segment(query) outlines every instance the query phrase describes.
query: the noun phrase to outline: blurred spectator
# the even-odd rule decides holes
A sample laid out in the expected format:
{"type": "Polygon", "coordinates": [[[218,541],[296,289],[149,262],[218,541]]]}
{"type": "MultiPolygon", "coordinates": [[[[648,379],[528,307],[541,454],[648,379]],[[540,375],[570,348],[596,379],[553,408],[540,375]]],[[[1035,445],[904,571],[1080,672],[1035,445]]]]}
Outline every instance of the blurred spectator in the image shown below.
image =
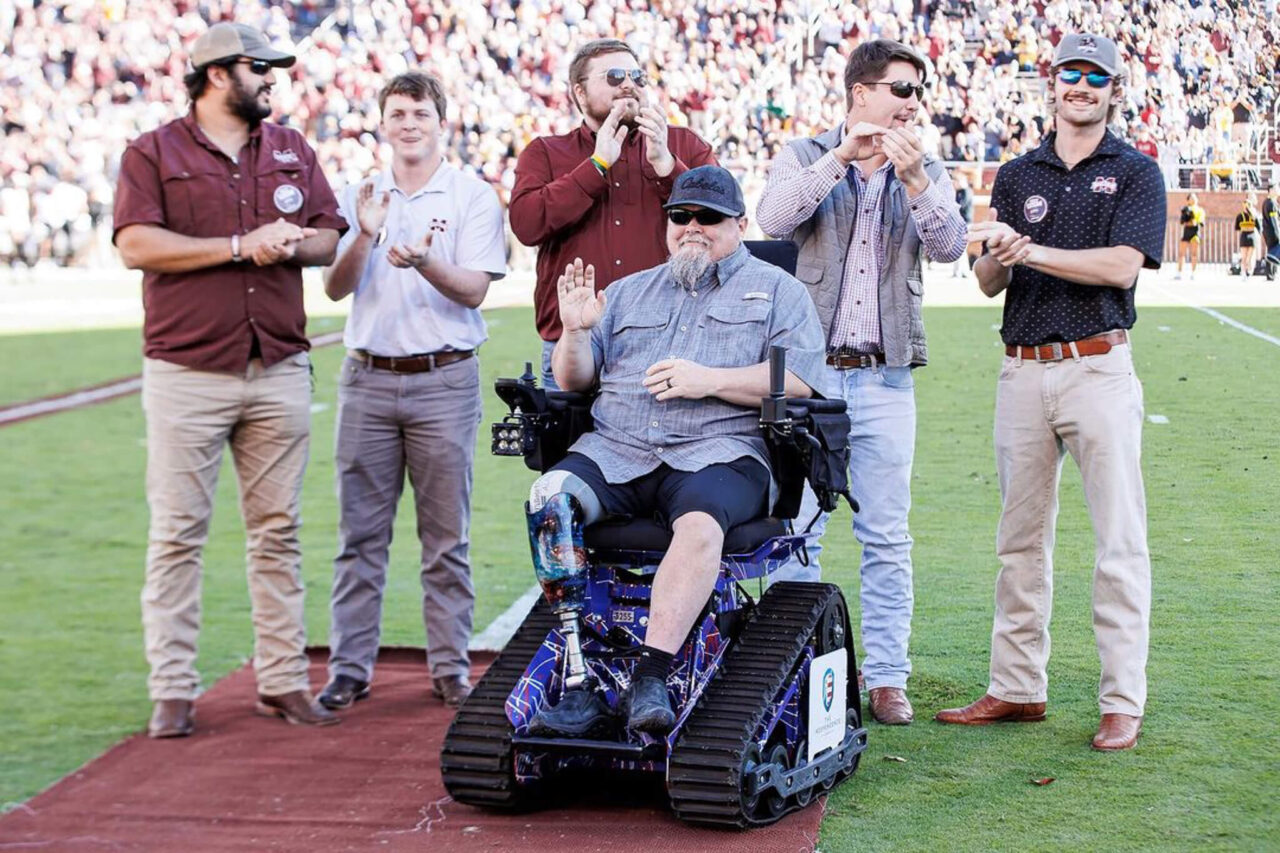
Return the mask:
{"type": "MultiPolygon", "coordinates": [[[[948,160],[999,162],[1037,146],[1047,129],[1043,99],[1046,64],[1064,30],[1096,31],[1116,39],[1129,59],[1130,80],[1116,130],[1133,140],[1142,126],[1163,155],[1170,182],[1203,184],[1206,163],[1265,158],[1275,101],[1280,28],[1257,4],[1230,5],[1200,0],[930,0],[867,0],[860,4],[811,4],[795,0],[667,0],[653,4],[630,0],[373,0],[358,4],[311,0],[0,0],[0,117],[5,135],[0,170],[0,261],[24,265],[46,258],[69,264],[102,255],[92,236],[107,207],[124,142],[188,109],[179,81],[190,45],[209,23],[233,17],[260,27],[282,42],[307,42],[299,64],[278,82],[276,107],[312,140],[326,172],[340,185],[361,179],[375,168],[376,96],[380,81],[413,66],[434,73],[448,85],[450,161],[491,182],[505,205],[513,184],[515,159],[531,138],[567,132],[573,123],[564,76],[576,47],[595,37],[625,37],[666,99],[668,123],[693,127],[740,180],[753,210],[769,163],[785,138],[819,133],[842,118],[840,74],[849,51],[862,40],[884,36],[911,44],[933,62],[925,102],[925,149],[948,160]]],[[[513,267],[529,267],[531,254],[514,245],[513,267]]]]}

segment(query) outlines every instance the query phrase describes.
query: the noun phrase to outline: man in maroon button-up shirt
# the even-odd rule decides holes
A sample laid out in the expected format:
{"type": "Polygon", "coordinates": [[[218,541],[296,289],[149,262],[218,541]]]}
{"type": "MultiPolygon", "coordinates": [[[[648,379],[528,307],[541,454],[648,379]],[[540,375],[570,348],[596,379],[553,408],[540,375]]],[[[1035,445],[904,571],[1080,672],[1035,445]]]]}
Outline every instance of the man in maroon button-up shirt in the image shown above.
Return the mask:
{"type": "Polygon", "coordinates": [[[544,342],[542,379],[547,387],[555,387],[550,368],[549,355],[561,333],[556,282],[576,258],[595,267],[597,291],[624,276],[660,265],[667,259],[665,214],[662,208],[677,177],[692,167],[717,163],[709,145],[688,129],[668,127],[661,105],[646,96],[649,82],[630,46],[616,39],[602,39],[587,43],[576,53],[569,70],[572,98],[584,117],[581,125],[567,134],[537,138],[520,154],[509,210],[511,229],[522,244],[539,247],[534,299],[537,328],[544,342]]]}
{"type": "Polygon", "coordinates": [[[190,113],[136,139],[123,155],[115,205],[114,238],[127,267],[144,270],[144,408],[147,418],[147,491],[151,520],[142,609],[154,712],[148,730],[153,737],[180,737],[192,732],[199,677],[194,666],[199,625],[202,558],[223,446],[230,443],[240,483],[241,506],[248,534],[248,571],[256,639],[254,660],[261,713],[310,725],[338,721],[309,694],[298,537],[300,491],[309,442],[310,371],[303,305],[301,266],[331,264],[344,221],[312,151],[299,132],[266,122],[275,67],[290,67],[296,58],[271,48],[262,34],[242,24],[219,23],[194,43],[186,84],[192,105],[190,113]]]}

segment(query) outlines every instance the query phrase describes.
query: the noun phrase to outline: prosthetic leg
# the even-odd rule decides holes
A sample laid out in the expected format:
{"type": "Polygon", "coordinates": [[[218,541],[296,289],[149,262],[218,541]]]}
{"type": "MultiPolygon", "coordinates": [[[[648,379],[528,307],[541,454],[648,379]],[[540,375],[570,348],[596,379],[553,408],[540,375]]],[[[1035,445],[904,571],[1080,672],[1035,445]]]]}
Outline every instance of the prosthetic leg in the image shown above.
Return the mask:
{"type": "Polygon", "coordinates": [[[578,619],[586,603],[589,567],[583,542],[584,511],[577,498],[567,492],[557,492],[547,497],[540,508],[534,508],[534,499],[526,507],[534,570],[544,595],[561,621],[561,631],[565,641],[566,662],[564,679],[565,693],[553,707],[542,707],[530,722],[530,733],[538,737],[588,736],[612,725],[612,712],[595,690],[583,660],[578,619]]]}

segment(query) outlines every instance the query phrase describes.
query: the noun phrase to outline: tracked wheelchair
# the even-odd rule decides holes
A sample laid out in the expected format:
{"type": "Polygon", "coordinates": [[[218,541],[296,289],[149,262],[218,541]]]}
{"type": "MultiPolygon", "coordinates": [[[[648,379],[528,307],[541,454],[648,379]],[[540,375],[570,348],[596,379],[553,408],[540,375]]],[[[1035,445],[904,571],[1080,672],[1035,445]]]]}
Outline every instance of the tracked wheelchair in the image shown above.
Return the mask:
{"type": "MultiPolygon", "coordinates": [[[[847,498],[848,421],[843,400],[789,399],[782,393],[786,354],[776,347],[771,354],[771,396],[762,400],[760,424],[780,491],[772,514],[728,530],[715,589],[671,667],[666,686],[677,718],[673,730],[661,737],[627,729],[622,722],[586,737],[550,737],[534,733],[529,725],[543,704],[558,702],[567,689],[587,687],[612,708],[617,708],[644,639],[652,577],[671,539],[671,531],[653,519],[607,519],[585,527],[567,510],[529,525],[533,563],[544,594],[459,711],[446,736],[440,762],[445,786],[455,801],[494,809],[527,810],[555,801],[558,779],[582,769],[661,774],[675,815],[690,823],[741,828],[768,825],[853,775],[867,742],[856,684],[856,660],[846,603],[837,585],[775,582],[755,600],[748,591],[805,546],[792,527],[806,479],[826,511],[847,498]]],[[[493,428],[493,453],[523,457],[530,469],[547,472],[591,425],[591,395],[541,390],[528,367],[520,379],[498,379],[496,390],[511,413],[493,428]]]]}

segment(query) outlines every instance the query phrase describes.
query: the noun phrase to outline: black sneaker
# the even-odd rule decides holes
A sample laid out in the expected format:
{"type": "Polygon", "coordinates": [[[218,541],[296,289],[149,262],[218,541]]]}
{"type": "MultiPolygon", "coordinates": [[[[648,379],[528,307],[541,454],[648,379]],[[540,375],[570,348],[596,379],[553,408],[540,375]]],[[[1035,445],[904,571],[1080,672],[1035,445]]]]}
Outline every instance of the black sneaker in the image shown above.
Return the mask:
{"type": "Polygon", "coordinates": [[[612,713],[606,702],[595,691],[585,688],[575,688],[565,692],[558,703],[551,707],[544,706],[534,716],[529,725],[529,734],[540,737],[586,737],[602,733],[612,727],[613,719],[612,713]]]}
{"type": "Polygon", "coordinates": [[[630,729],[656,735],[665,735],[674,727],[675,715],[670,702],[665,681],[656,677],[644,676],[632,683],[625,696],[624,704],[630,729]]]}
{"type": "Polygon", "coordinates": [[[340,710],[350,707],[354,702],[368,697],[370,693],[368,682],[344,675],[336,675],[326,686],[317,697],[318,701],[325,707],[331,710],[340,710]]]}

